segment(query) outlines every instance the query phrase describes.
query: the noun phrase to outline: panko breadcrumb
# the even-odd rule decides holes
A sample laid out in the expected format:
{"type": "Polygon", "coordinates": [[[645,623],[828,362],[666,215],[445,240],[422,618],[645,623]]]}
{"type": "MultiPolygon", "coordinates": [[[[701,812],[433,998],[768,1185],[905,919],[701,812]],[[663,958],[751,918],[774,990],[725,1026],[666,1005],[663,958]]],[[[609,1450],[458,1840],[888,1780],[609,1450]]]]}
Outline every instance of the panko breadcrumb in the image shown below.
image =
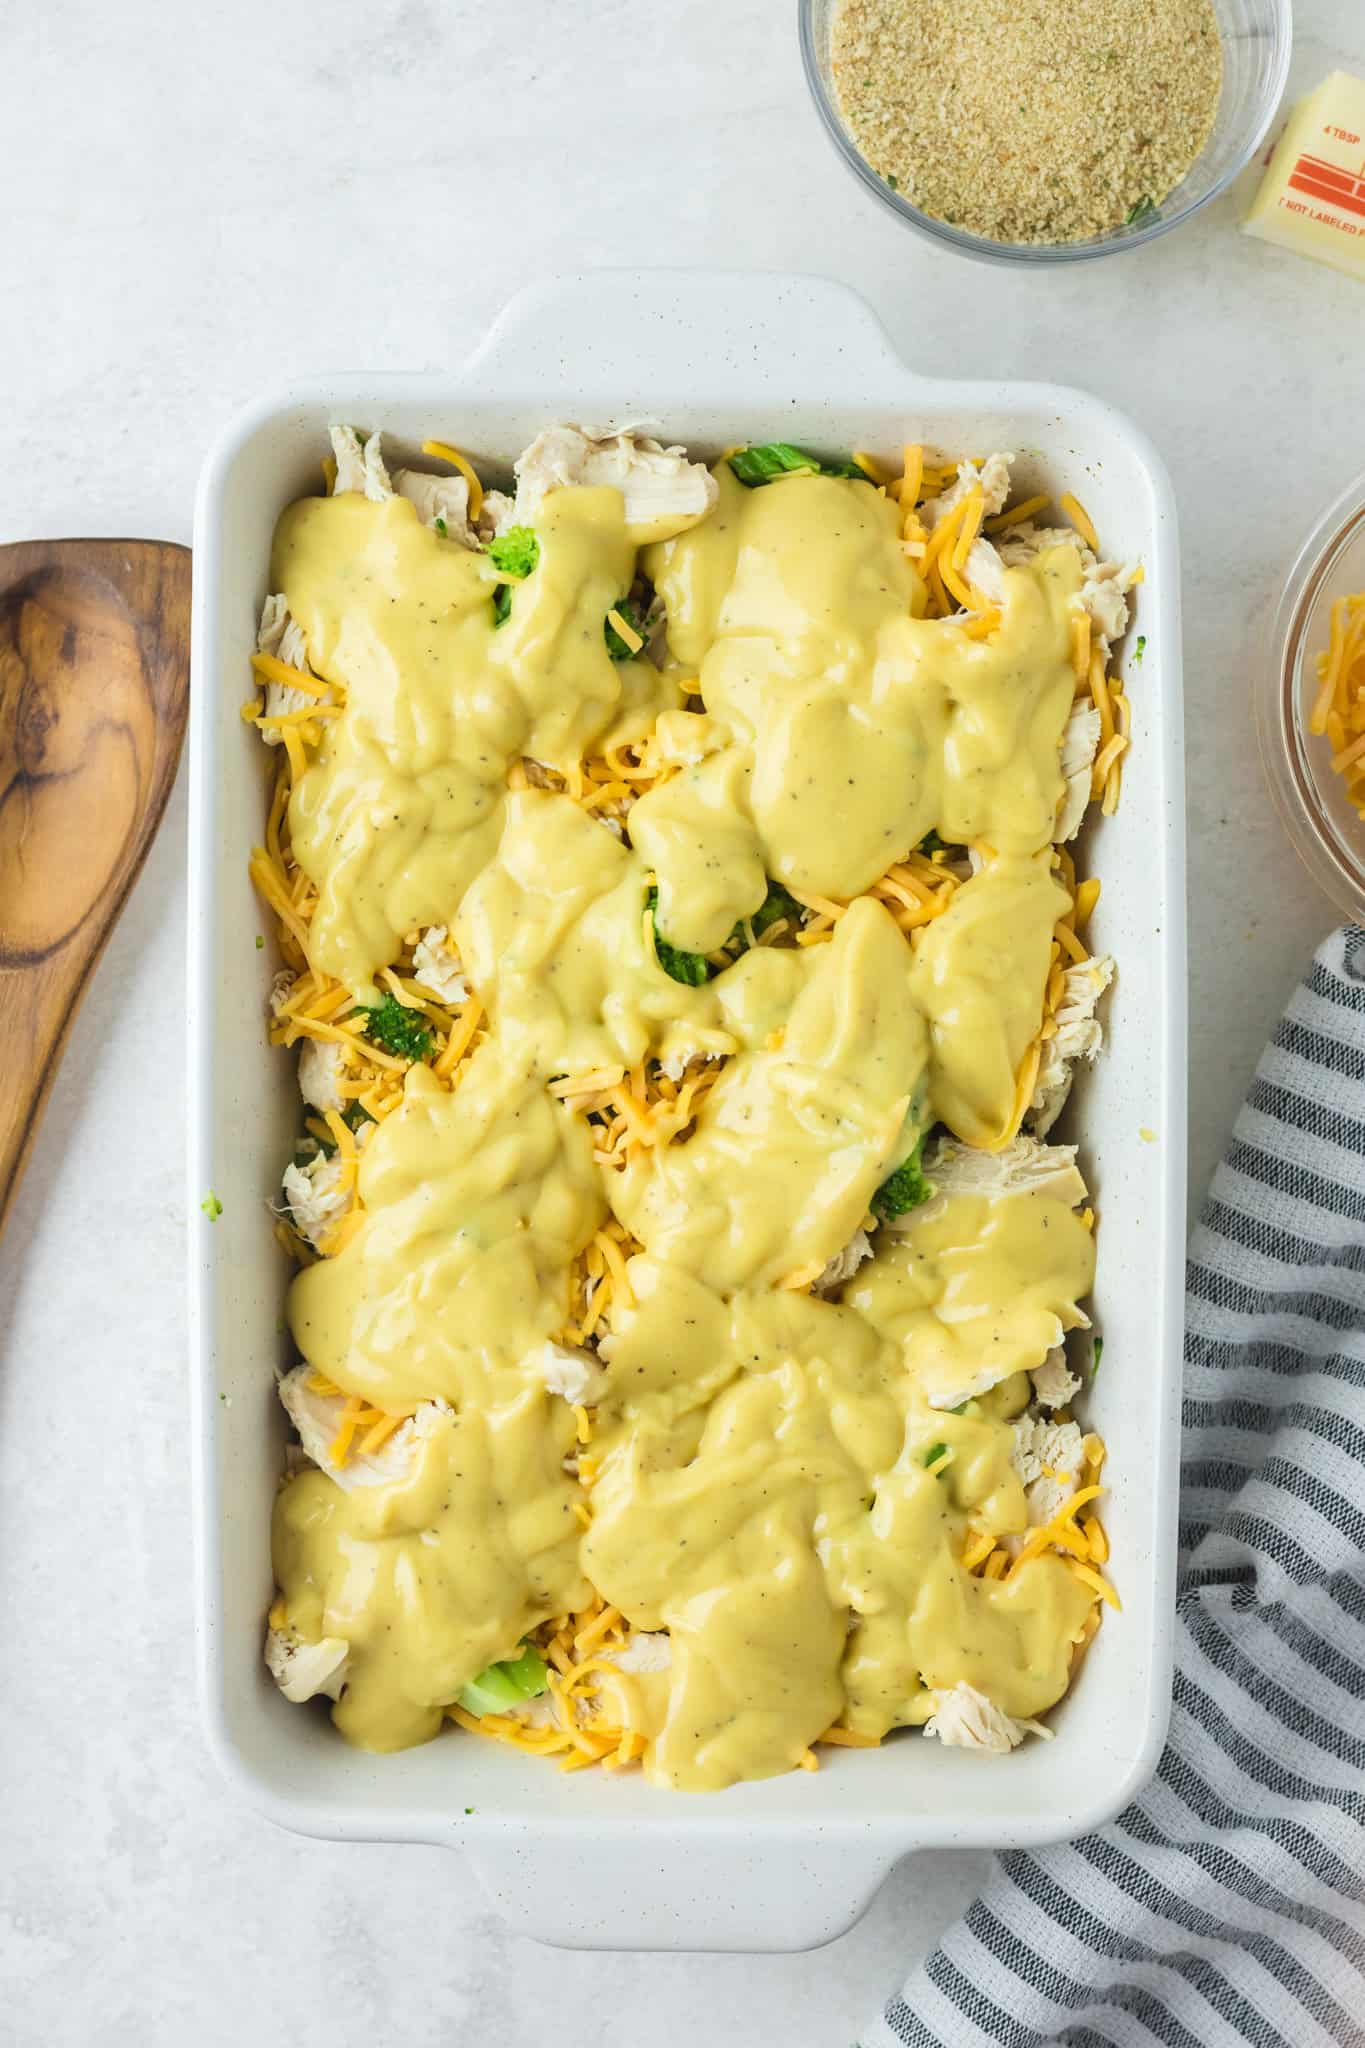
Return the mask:
{"type": "Polygon", "coordinates": [[[901,0],[842,0],[832,24],[831,47],[838,106],[851,137],[874,171],[913,205],[950,225],[993,240],[1027,243],[1069,242],[1100,235],[1155,210],[1189,171],[1212,130],[1221,91],[1223,48],[1210,0],[901,0]]]}

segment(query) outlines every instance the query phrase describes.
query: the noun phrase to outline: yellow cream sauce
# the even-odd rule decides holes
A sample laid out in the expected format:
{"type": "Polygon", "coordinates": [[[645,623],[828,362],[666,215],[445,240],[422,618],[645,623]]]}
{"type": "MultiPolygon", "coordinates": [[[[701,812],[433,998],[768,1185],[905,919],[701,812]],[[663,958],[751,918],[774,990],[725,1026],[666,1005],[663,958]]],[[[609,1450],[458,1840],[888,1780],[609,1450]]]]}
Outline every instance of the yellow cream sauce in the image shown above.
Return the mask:
{"type": "Polygon", "coordinates": [[[973,642],[960,624],[922,618],[924,589],[899,544],[898,507],[882,494],[838,479],[794,475],[766,488],[746,489],[721,465],[718,504],[706,522],[647,552],[649,569],[668,610],[670,651],[731,744],[642,799],[632,814],[632,838],[658,876],[660,927],[674,944],[706,953],[763,900],[766,873],[800,893],[849,900],[933,829],[952,844],[984,840],[1001,852],[1033,853],[1049,842],[1062,789],[1058,747],[1074,694],[1069,628],[1081,576],[1077,550],[1065,546],[1046,552],[1032,571],[1009,574],[1000,631],[973,642]]]}
{"type": "Polygon", "coordinates": [[[355,1234],[293,1283],[289,1323],[302,1356],[336,1385],[396,1414],[431,1401],[405,1478],[344,1491],[321,1469],[290,1477],[277,1498],[273,1559],[291,1630],[351,1645],[336,1723],[351,1741],[385,1751],[430,1738],[462,1685],[542,1622],[602,1594],[637,1628],[670,1632],[671,1670],[639,1687],[652,1780],[703,1790],[787,1770],[832,1722],[870,1736],[929,1717],[935,1688],[968,1680],[1010,1715],[1035,1716],[1060,1698],[1093,1596],[1056,1554],[1031,1558],[997,1581],[963,1568],[966,1542],[1027,1527],[1010,1426],[1038,1366],[1092,1283],[1094,1246],[1065,1181],[1027,1192],[938,1196],[888,1230],[838,1300],[812,1297],[808,1285],[865,1224],[874,1191],[936,1118],[976,1146],[1006,1137],[1020,1064],[1040,1029],[1052,927],[1068,900],[1050,864],[1077,572],[1072,549],[1009,573],[1001,627],[982,642],[923,614],[924,591],[898,543],[895,507],[865,483],[802,476],[746,492],[722,466],[712,515],[643,557],[668,607],[669,664],[610,661],[601,624],[637,571],[614,490],[554,491],[537,517],[542,559],[495,630],[490,562],[422,527],[411,504],[349,495],[292,506],[277,531],[273,571],[318,672],[346,694],[290,805],[294,852],[319,889],[312,957],[363,999],[415,926],[447,924],[491,1031],[448,1088],[421,1064],[361,1155],[355,1234]],[[724,1061],[689,1128],[614,1171],[595,1160],[592,1126],[548,1090],[558,1077],[691,1052],[724,1061]],[[564,1469],[576,1435],[570,1406],[544,1389],[544,1350],[569,1321],[572,1262],[611,1215],[639,1242],[601,1344],[590,1489],[564,1469]],[[521,756],[567,771],[614,736],[667,735],[683,755],[703,726],[707,751],[637,801],[625,844],[563,794],[507,786],[521,756]],[[646,891],[657,880],[659,930],[676,945],[711,952],[762,902],[769,878],[850,905],[825,945],[754,949],[696,989],[659,967],[646,891]],[[983,841],[983,866],[913,948],[866,887],[933,827],[952,842],[983,841]],[[957,1413],[934,1406],[966,1373],[980,1389],[957,1413]]]}

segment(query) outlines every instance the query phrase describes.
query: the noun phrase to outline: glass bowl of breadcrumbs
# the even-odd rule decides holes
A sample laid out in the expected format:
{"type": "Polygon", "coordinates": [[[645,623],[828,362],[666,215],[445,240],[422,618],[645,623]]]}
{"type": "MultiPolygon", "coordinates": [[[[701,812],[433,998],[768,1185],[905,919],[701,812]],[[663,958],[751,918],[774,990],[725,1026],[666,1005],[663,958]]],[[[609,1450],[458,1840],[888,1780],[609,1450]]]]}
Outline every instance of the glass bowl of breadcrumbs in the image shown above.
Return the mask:
{"type": "Polygon", "coordinates": [[[863,185],[905,224],[972,257],[1035,264],[1084,260],[1139,245],[1169,231],[1225,191],[1254,154],[1269,127],[1284,90],[1292,41],[1291,0],[800,0],[800,37],[807,80],[818,112],[839,153],[863,185]]]}

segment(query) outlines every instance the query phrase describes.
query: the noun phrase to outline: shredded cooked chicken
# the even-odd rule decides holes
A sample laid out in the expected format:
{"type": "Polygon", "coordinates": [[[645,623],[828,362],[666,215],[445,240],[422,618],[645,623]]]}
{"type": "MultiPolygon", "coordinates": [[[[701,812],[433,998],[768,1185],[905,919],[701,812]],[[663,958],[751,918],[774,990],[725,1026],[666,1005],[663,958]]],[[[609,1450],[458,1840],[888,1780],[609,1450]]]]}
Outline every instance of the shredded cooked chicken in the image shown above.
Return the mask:
{"type": "Polygon", "coordinates": [[[860,1228],[843,1248],[830,1259],[812,1287],[812,1292],[819,1296],[829,1293],[852,1277],[864,1260],[872,1257],[874,1249],[871,1239],[866,1231],[860,1228]]]}
{"type": "Polygon", "coordinates": [[[1078,548],[1084,578],[1079,600],[1091,620],[1103,654],[1107,657],[1111,646],[1126,630],[1129,615],[1126,595],[1137,572],[1137,564],[1100,561],[1072,528],[1039,528],[1027,520],[1001,534],[995,546],[1004,567],[1022,566],[1050,547],[1067,544],[1078,548]]]}
{"type": "Polygon", "coordinates": [[[1064,731],[1061,748],[1061,770],[1067,784],[1059,808],[1054,837],[1057,842],[1064,843],[1072,839],[1080,828],[1091,796],[1091,773],[1100,738],[1101,722],[1098,710],[1090,703],[1080,703],[1073,708],[1064,731]]]}
{"type": "Polygon", "coordinates": [[[1042,1364],[1032,1371],[1031,1378],[1036,1399],[1042,1407],[1055,1409],[1066,1405],[1080,1387],[1080,1380],[1070,1369],[1065,1346],[1060,1344],[1050,1350],[1042,1364]]]}
{"type": "Polygon", "coordinates": [[[1052,1731],[1036,1720],[1016,1720],[994,1704],[987,1696],[965,1682],[960,1682],[951,1688],[936,1691],[936,1713],[925,1723],[924,1733],[948,1745],[977,1750],[993,1754],[1008,1754],[1031,1732],[1047,1737],[1052,1731]]]}
{"type": "MultiPolygon", "coordinates": [[[[290,667],[312,675],[304,635],[288,611],[284,595],[276,592],[265,599],[257,632],[257,651],[272,656],[290,667]]],[[[294,687],[272,679],[265,686],[265,713],[272,718],[312,708],[320,701],[331,701],[330,690],[322,700],[294,687]]],[[[281,734],[263,728],[262,737],[271,745],[281,744],[281,734]]]]}
{"type": "Polygon", "coordinates": [[[285,1169],[282,1178],[282,1193],[295,1229],[315,1247],[346,1210],[350,1197],[343,1184],[343,1166],[339,1154],[328,1155],[319,1149],[309,1157],[292,1161],[285,1169]]]}
{"type": "Polygon", "coordinates": [[[605,1383],[606,1375],[596,1356],[588,1350],[568,1347],[547,1341],[534,1356],[534,1367],[540,1374],[548,1391],[573,1404],[589,1404],[597,1398],[605,1383]]]}
{"type": "Polygon", "coordinates": [[[1033,1132],[1041,1138],[1051,1129],[1068,1098],[1077,1060],[1094,1061],[1101,1047],[1104,1033],[1095,1012],[1097,1003],[1114,976],[1114,961],[1107,956],[1096,956],[1066,970],[1063,995],[1057,1009],[1055,1034],[1044,1042],[1038,1077],[1028,1117],[1033,1132]]]}
{"type": "Polygon", "coordinates": [[[314,1643],[304,1642],[292,1629],[271,1627],[267,1636],[264,1659],[284,1698],[297,1705],[319,1695],[339,1700],[345,1682],[349,1657],[349,1644],[341,1638],[325,1637],[314,1643]]]}
{"type": "Polygon", "coordinates": [[[457,950],[450,941],[447,928],[443,925],[427,928],[413,951],[413,975],[415,980],[445,1004],[457,1005],[466,1001],[469,991],[457,950]]]}
{"type": "Polygon", "coordinates": [[[372,1453],[353,1442],[343,1466],[334,1465],[328,1453],[339,1429],[346,1402],[345,1395],[321,1392],[309,1383],[313,1372],[306,1364],[295,1368],[279,1382],[279,1395],[308,1457],[344,1490],[391,1483],[406,1476],[419,1443],[431,1430],[440,1416],[451,1413],[445,1402],[433,1401],[424,1404],[372,1453]]]}
{"type": "MultiPolygon", "coordinates": [[[[926,1177],[933,1182],[937,1198],[958,1194],[1004,1195],[1027,1190],[1043,1191],[1076,1207],[1085,1199],[1087,1187],[1076,1165],[1076,1146],[1046,1145],[1022,1133],[1000,1151],[991,1153],[943,1135],[925,1153],[923,1168],[926,1177]]],[[[889,1222],[890,1231],[914,1228],[915,1210],[889,1222]]]]}
{"type": "Polygon", "coordinates": [[[682,447],[663,448],[657,441],[626,432],[595,440],[578,427],[566,425],[547,429],[522,453],[515,466],[517,481],[516,516],[518,523],[532,524],[547,492],[565,485],[611,486],[622,492],[626,523],[633,536],[657,540],[674,537],[706,516],[716,502],[719,488],[704,464],[691,462],[682,447]]]}
{"type": "Polygon", "coordinates": [[[334,494],[356,491],[379,503],[398,495],[413,503],[423,523],[441,532],[443,536],[474,550],[481,545],[468,520],[469,490],[463,475],[442,476],[401,468],[390,475],[383,458],[381,434],[374,433],[363,439],[352,426],[334,426],[330,433],[336,469],[334,494]]]}
{"type": "Polygon", "coordinates": [[[340,1081],[345,1062],[344,1048],[337,1042],[303,1038],[300,1044],[298,1071],[300,1091],[305,1102],[323,1112],[342,1112],[346,1099],[341,1090],[340,1081]]]}
{"type": "Polygon", "coordinates": [[[1052,1520],[1063,1505],[1078,1488],[1084,1460],[1081,1431],[1075,1422],[1057,1422],[1048,1417],[1026,1414],[1015,1421],[1011,1460],[1025,1490],[1031,1527],[1040,1527],[1052,1520]]]}
{"type": "Polygon", "coordinates": [[[981,466],[969,460],[959,463],[955,480],[939,497],[926,500],[921,508],[921,516],[929,531],[967,495],[979,485],[984,490],[984,517],[992,517],[1003,509],[1010,492],[1010,469],[1015,458],[1012,453],[997,452],[989,455],[981,466]]]}

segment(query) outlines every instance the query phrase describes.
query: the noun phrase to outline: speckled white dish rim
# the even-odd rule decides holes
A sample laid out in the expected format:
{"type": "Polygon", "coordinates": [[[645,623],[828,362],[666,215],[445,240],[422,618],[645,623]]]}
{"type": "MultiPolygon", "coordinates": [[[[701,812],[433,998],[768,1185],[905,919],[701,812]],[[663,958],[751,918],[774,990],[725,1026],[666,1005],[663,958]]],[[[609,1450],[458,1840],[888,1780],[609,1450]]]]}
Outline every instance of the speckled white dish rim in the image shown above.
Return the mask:
{"type": "Polygon", "coordinates": [[[189,1265],[199,1674],[207,1739],[230,1784],[249,1805],[287,1829],[345,1841],[410,1841],[463,1848],[496,1906],[520,1931],[555,1944],[606,1948],[800,1950],[831,1940],[854,1923],[895,1861],[921,1847],[1038,1845],[1097,1826],[1119,1810],[1155,1769],[1167,1726],[1172,1663],[1184,1240],[1186,1033],[1182,720],[1177,531],[1171,488],[1156,452],[1118,412],[1082,392],[1042,384],[935,381],[906,366],[866,303],[843,287],[813,277],[710,271],[603,272],[551,281],[514,299],[469,361],[441,374],[347,376],[291,386],[250,406],[222,433],[201,474],[195,528],[189,923],[189,1265]],[[1085,850],[1104,887],[1089,936],[1118,959],[1104,1056],[1079,1084],[1060,1135],[1077,1140],[1100,1217],[1096,1314],[1106,1351],[1084,1413],[1111,1445],[1106,1521],[1123,1614],[1107,1616],[1071,1695],[1052,1717],[1056,1736],[995,1760],[905,1735],[878,1751],[823,1751],[823,1767],[701,1798],[667,1793],[632,1773],[573,1772],[455,1733],[394,1757],[349,1749],[318,1709],[288,1706],[261,1664],[263,1617],[272,1589],[268,1524],[287,1434],[272,1382],[289,1357],[281,1319],[287,1273],[266,1213],[299,1123],[292,1065],[265,1046],[262,1019],[274,962],[266,917],[247,882],[246,860],[262,829],[267,763],[240,715],[276,516],[293,497],[316,488],[330,422],[382,428],[400,457],[433,433],[453,438],[484,468],[503,466],[546,423],[655,421],[664,437],[710,455],[742,438],[893,452],[908,437],[958,452],[1017,451],[1020,484],[1081,495],[1112,554],[1144,562],[1136,619],[1145,657],[1129,670],[1135,732],[1120,809],[1085,850]],[[215,1223],[199,1207],[209,1188],[223,1204],[215,1223]]]}

